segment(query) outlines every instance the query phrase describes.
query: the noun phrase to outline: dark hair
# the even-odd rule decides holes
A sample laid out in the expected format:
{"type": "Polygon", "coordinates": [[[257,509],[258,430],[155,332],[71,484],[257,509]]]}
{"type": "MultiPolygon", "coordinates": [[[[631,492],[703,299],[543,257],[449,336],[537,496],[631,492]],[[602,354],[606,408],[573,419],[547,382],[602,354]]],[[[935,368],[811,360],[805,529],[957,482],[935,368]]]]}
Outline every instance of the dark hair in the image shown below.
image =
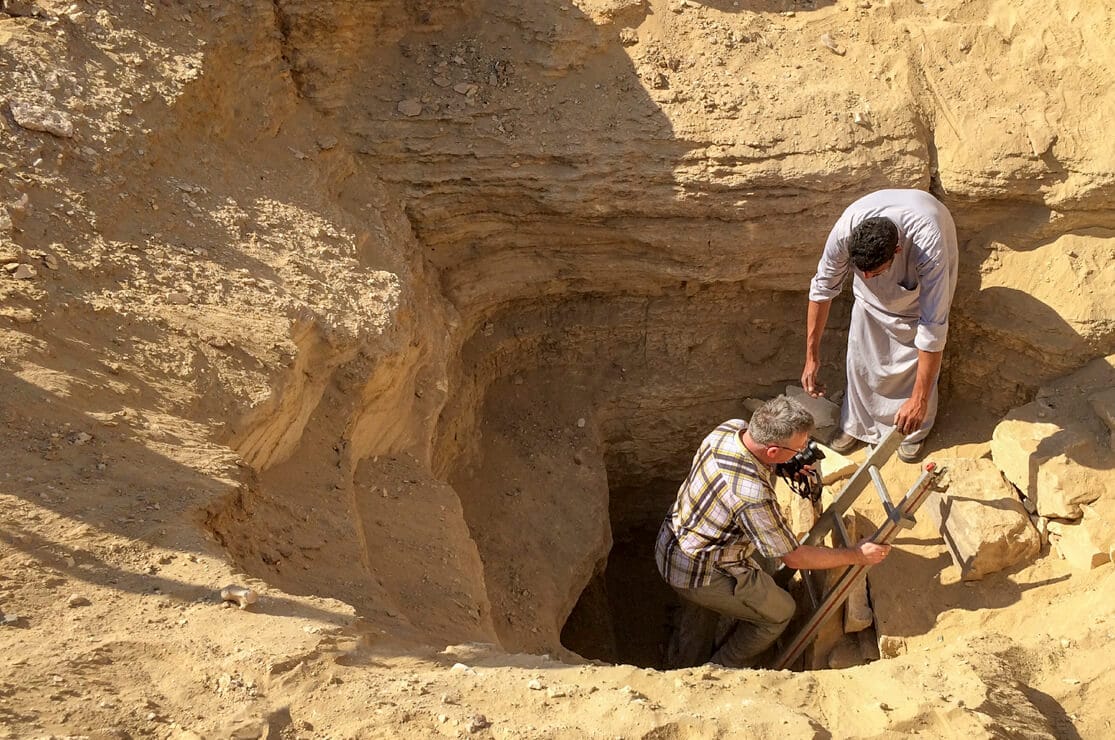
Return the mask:
{"type": "Polygon", "coordinates": [[[750,436],[759,444],[771,445],[787,441],[796,434],[803,431],[810,432],[814,427],[814,419],[807,409],[798,401],[785,395],[781,395],[764,403],[753,413],[749,425],[750,436]]]}
{"type": "Polygon", "coordinates": [[[890,219],[883,217],[871,217],[860,222],[852,231],[849,246],[849,255],[854,266],[864,272],[875,270],[893,258],[898,244],[898,229],[890,219]]]}

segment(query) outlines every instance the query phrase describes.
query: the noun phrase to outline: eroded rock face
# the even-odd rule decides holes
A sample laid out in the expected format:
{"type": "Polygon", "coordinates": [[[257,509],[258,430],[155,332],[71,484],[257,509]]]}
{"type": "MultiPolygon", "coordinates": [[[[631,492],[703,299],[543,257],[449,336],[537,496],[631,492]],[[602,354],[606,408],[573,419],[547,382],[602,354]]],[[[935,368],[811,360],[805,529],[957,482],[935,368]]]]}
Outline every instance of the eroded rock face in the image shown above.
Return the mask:
{"type": "Polygon", "coordinates": [[[1080,505],[1092,502],[1105,495],[1115,481],[1115,456],[1110,449],[1110,432],[1105,422],[1094,413],[1093,397],[1103,398],[1110,388],[1115,377],[1115,355],[1088,364],[1085,368],[1042,389],[1034,402],[1012,410],[995,429],[991,445],[994,462],[1010,482],[1017,486],[1026,498],[1028,508],[1045,517],[1077,519],[1081,516],[1080,505]]]}
{"type": "Polygon", "coordinates": [[[957,384],[979,388],[981,402],[991,408],[1004,408],[1031,392],[1036,382],[1049,382],[1079,367],[1097,354],[1115,352],[1115,322],[1110,287],[1115,279],[1115,231],[1095,228],[1038,240],[1029,247],[1026,239],[994,240],[985,247],[989,256],[980,267],[979,291],[958,300],[955,308],[963,323],[976,319],[985,338],[964,346],[962,367],[957,367],[957,384]]]}
{"type": "Polygon", "coordinates": [[[1040,550],[1040,537],[1012,486],[1005,481],[996,466],[989,459],[949,459],[949,486],[947,492],[933,492],[925,505],[925,510],[940,530],[963,580],[978,580],[989,573],[996,572],[1033,558],[1040,550]]]}

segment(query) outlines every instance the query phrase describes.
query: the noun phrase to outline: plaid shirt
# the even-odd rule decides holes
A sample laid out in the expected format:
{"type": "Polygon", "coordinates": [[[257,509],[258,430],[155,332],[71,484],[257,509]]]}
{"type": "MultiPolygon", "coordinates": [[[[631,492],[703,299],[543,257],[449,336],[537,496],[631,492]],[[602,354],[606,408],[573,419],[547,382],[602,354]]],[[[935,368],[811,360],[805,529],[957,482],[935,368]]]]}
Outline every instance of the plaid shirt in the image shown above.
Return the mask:
{"type": "Polygon", "coordinates": [[[660,573],[671,586],[690,588],[708,585],[715,569],[728,571],[754,567],[747,558],[756,549],[768,558],[779,558],[795,549],[799,544],[787,526],[777,506],[773,486],[772,471],[757,461],[743,445],[740,434],[748,426],[743,420],[733,419],[723,423],[704,439],[694,458],[690,473],[680,488],[677,500],[661,526],[656,546],[656,559],[660,573]]]}

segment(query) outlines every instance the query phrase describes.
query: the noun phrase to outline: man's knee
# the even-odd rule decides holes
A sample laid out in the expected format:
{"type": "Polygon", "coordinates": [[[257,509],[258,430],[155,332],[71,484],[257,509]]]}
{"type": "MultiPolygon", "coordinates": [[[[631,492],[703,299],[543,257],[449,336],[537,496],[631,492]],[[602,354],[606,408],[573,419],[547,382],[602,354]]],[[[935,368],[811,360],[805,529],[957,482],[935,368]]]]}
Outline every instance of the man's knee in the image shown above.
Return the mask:
{"type": "Polygon", "coordinates": [[[753,572],[745,579],[737,581],[736,597],[753,615],[736,615],[750,621],[759,621],[784,627],[792,618],[796,610],[796,604],[792,596],[785,590],[780,587],[767,575],[761,572],[753,572]]]}
{"type": "Polygon", "coordinates": [[[778,589],[774,594],[771,600],[769,615],[770,623],[779,626],[782,630],[787,626],[793,617],[796,611],[796,604],[792,596],[784,590],[778,589]]]}

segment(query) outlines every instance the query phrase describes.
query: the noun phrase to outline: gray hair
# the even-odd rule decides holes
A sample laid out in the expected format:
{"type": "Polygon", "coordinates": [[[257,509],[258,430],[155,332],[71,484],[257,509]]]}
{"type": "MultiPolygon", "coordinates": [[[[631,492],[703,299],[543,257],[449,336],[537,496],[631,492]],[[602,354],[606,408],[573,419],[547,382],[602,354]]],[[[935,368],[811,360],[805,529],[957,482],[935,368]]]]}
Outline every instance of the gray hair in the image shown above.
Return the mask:
{"type": "Polygon", "coordinates": [[[770,445],[787,440],[801,432],[811,432],[814,427],[814,419],[807,409],[798,401],[785,395],[781,395],[762,404],[752,415],[749,427],[750,437],[760,444],[770,445]]]}

